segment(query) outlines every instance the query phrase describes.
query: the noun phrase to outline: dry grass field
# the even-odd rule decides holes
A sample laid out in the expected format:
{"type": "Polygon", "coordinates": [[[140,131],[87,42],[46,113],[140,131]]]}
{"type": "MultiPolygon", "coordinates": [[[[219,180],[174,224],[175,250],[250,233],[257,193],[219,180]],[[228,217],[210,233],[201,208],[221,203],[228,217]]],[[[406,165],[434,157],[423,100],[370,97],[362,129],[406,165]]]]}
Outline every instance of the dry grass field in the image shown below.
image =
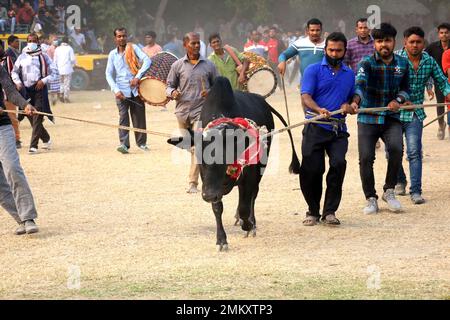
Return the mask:
{"type": "MultiPolygon", "coordinates": [[[[307,208],[298,188],[298,177],[287,174],[290,152],[287,135],[278,136],[272,151],[269,168],[261,183],[261,190],[255,206],[259,232],[256,238],[244,238],[244,232],[233,225],[237,198],[237,191],[225,198],[224,221],[230,246],[229,253],[218,253],[215,246],[215,221],[210,205],[202,201],[201,196],[186,194],[189,155],[168,146],[164,138],[149,136],[150,152],[144,153],[133,145],[129,156],[117,153],[118,138],[116,130],[58,119],[55,126],[45,121],[54,143],[53,150],[35,155],[26,154],[31,131],[25,120],[22,125],[24,148],[20,151],[21,161],[33,190],[39,213],[40,233],[30,236],[14,236],[14,221],[0,208],[0,298],[5,299],[377,299],[450,299],[450,140],[438,141],[436,137],[437,125],[427,128],[424,134],[424,195],[428,202],[421,206],[413,206],[407,196],[401,199],[405,209],[404,214],[390,214],[382,202],[382,211],[377,216],[366,216],[361,213],[365,203],[359,175],[355,117],[348,120],[351,136],[343,200],[338,215],[343,225],[337,228],[319,226],[311,228],[303,227],[301,223],[307,208]]],[[[59,104],[52,109],[55,114],[116,124],[118,115],[111,92],[74,92],[71,104],[59,104]]],[[[166,113],[155,107],[147,107],[148,129],[170,133],[175,129],[174,105],[170,104],[166,113]]],[[[378,189],[381,193],[386,167],[383,150],[378,150],[375,169],[378,189]]],[[[292,91],[288,95],[292,122],[302,121],[297,92],[292,91]]],[[[268,100],[277,109],[285,113],[282,93],[278,92],[268,100]]],[[[300,150],[301,130],[294,131],[298,151],[300,150]]],[[[435,118],[435,110],[428,110],[429,119],[435,118]]]]}

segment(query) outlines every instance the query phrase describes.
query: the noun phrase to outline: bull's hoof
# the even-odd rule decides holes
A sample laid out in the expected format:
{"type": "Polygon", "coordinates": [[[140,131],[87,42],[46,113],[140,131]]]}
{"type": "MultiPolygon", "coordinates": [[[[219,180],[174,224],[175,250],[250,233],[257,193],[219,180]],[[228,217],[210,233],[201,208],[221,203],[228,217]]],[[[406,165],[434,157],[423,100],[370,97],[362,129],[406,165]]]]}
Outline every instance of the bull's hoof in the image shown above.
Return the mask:
{"type": "Polygon", "coordinates": [[[244,237],[244,238],[248,238],[250,235],[251,233],[252,237],[256,237],[256,228],[252,229],[254,230],[247,231],[244,237]]]}
{"type": "Polygon", "coordinates": [[[221,245],[217,245],[217,248],[218,252],[228,252],[229,249],[228,244],[219,244],[221,245]]]}
{"type": "Polygon", "coordinates": [[[252,222],[248,221],[240,220],[241,227],[243,231],[245,231],[249,232],[253,230],[255,228],[252,222]]]}

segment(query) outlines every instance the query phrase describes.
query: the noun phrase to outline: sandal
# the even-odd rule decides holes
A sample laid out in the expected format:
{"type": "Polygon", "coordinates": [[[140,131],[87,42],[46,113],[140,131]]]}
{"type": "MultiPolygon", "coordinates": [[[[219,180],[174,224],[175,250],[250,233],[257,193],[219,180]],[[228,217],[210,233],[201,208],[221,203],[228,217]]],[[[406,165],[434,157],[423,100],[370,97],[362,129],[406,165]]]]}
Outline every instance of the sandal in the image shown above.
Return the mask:
{"type": "Polygon", "coordinates": [[[307,214],[305,220],[303,220],[303,225],[306,226],[314,226],[320,223],[319,218],[320,217],[312,216],[307,214]]]}
{"type": "Polygon", "coordinates": [[[326,224],[331,225],[339,225],[341,224],[339,220],[338,220],[334,214],[330,214],[321,220],[326,224]]]}

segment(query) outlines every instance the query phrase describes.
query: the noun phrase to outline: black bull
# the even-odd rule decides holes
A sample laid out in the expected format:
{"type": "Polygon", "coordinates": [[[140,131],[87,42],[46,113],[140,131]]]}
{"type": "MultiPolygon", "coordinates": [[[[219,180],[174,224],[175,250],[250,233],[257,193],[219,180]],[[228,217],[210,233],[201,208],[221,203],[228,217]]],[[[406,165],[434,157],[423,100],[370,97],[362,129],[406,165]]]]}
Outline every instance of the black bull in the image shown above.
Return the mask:
{"type": "MultiPolygon", "coordinates": [[[[200,174],[203,182],[202,191],[202,196],[205,201],[212,204],[212,208],[215,214],[217,230],[217,244],[220,251],[228,249],[227,238],[222,222],[223,205],[222,197],[230,193],[237,184],[239,191],[239,202],[236,215],[241,221],[241,226],[248,236],[250,232],[256,233],[256,221],[254,211],[255,201],[259,190],[259,186],[267,161],[261,161],[245,167],[238,179],[232,178],[227,172],[228,167],[231,163],[228,157],[224,159],[231,148],[234,156],[233,163],[240,155],[235,153],[239,146],[248,147],[249,143],[248,139],[233,138],[234,145],[227,143],[229,135],[239,129],[234,123],[223,123],[218,126],[210,129],[216,131],[215,139],[207,139],[206,133],[196,132],[191,132],[187,142],[185,138],[172,138],[167,142],[183,149],[187,149],[195,145],[197,159],[200,164],[200,174]],[[202,150],[206,150],[211,143],[218,143],[223,149],[223,157],[219,156],[221,161],[210,162],[202,161],[202,150]]],[[[219,118],[244,118],[253,120],[258,127],[265,126],[270,133],[274,128],[273,112],[286,127],[287,125],[283,117],[266,102],[262,96],[236,91],[234,93],[227,78],[217,78],[206,99],[200,116],[200,123],[204,126],[219,118]]],[[[292,159],[289,169],[291,173],[298,174],[300,165],[290,130],[289,134],[292,150],[292,159]]],[[[272,137],[268,137],[265,146],[265,153],[268,157],[272,137]]]]}

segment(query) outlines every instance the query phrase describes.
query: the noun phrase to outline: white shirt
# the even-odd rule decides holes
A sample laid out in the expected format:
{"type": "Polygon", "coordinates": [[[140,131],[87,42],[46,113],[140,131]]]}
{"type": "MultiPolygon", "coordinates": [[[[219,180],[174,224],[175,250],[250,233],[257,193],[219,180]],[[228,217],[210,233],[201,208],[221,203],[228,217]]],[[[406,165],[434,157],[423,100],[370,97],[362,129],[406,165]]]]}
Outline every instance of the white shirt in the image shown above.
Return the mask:
{"type": "Polygon", "coordinates": [[[43,55],[49,67],[48,73],[47,77],[41,79],[40,60],[38,56],[32,56],[26,53],[22,53],[18,58],[14,66],[13,70],[11,74],[13,82],[18,85],[22,85],[22,84],[26,87],[32,87],[40,80],[42,80],[46,85],[50,80],[54,80],[54,76],[58,73],[56,67],[52,62],[50,58],[45,54],[43,55]],[[21,80],[19,75],[20,71],[19,71],[21,66],[22,70],[21,74],[23,82],[21,80]]]}
{"type": "Polygon", "coordinates": [[[60,75],[68,75],[74,72],[73,66],[74,67],[76,63],[76,59],[72,47],[70,46],[66,43],[62,43],[61,45],[56,48],[54,56],[54,63],[58,69],[60,75]]]}
{"type": "Polygon", "coordinates": [[[78,34],[77,35],[75,31],[71,36],[79,46],[82,46],[87,43],[86,42],[84,34],[80,33],[78,34]]]}
{"type": "Polygon", "coordinates": [[[201,40],[200,41],[200,52],[201,56],[205,57],[204,58],[208,57],[207,54],[207,48],[205,43],[201,40]]]}

